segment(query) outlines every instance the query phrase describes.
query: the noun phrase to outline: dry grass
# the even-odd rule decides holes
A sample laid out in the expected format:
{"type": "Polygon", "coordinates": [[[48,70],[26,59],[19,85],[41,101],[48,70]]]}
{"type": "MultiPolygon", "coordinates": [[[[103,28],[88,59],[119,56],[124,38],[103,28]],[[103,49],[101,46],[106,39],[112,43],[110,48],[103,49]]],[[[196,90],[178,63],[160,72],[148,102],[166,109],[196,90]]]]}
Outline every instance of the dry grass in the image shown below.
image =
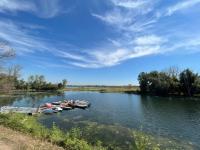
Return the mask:
{"type": "Polygon", "coordinates": [[[61,148],[50,143],[45,141],[38,140],[33,138],[28,135],[6,128],[2,126],[0,126],[0,150],[63,150],[63,148],[61,148]]]}

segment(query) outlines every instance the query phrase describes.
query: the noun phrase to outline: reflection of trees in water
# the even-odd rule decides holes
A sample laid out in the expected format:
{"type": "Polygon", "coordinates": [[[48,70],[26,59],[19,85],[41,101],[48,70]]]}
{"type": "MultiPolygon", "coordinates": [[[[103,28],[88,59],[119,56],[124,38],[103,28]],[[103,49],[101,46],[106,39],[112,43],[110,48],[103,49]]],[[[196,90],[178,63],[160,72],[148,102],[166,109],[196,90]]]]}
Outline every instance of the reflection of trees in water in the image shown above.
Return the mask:
{"type": "Polygon", "coordinates": [[[60,93],[54,93],[56,92],[52,93],[40,93],[38,94],[34,93],[30,93],[26,95],[25,96],[24,98],[28,100],[29,104],[31,104],[32,107],[38,107],[38,103],[42,102],[44,100],[49,100],[47,99],[53,96],[61,96],[64,94],[60,93]]]}
{"type": "Polygon", "coordinates": [[[16,97],[0,97],[0,106],[10,105],[14,104],[13,103],[16,99],[16,97]]]}
{"type": "Polygon", "coordinates": [[[15,101],[16,102],[20,102],[24,103],[22,101],[32,107],[38,107],[38,103],[43,101],[44,99],[49,100],[47,99],[53,96],[56,96],[63,97],[64,93],[58,93],[54,92],[52,93],[26,93],[14,96],[10,96],[0,97],[0,106],[4,106],[13,105],[15,101]]]}
{"type": "Polygon", "coordinates": [[[198,141],[199,135],[195,133],[200,129],[199,126],[200,121],[199,119],[200,115],[199,111],[200,107],[200,105],[199,101],[198,101],[193,98],[187,99],[189,98],[173,97],[167,97],[147,96],[143,96],[141,99],[143,111],[144,116],[143,127],[144,130],[150,133],[154,133],[154,135],[161,136],[165,135],[170,136],[176,139],[180,137],[184,140],[192,141],[194,142],[198,141]]]}

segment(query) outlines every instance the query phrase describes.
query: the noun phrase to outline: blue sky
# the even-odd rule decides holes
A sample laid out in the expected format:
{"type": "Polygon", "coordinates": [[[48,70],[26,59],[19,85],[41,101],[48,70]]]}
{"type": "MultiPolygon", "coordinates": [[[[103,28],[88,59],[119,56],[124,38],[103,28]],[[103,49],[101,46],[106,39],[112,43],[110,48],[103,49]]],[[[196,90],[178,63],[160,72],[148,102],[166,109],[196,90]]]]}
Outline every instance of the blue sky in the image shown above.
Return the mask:
{"type": "Polygon", "coordinates": [[[45,75],[47,79],[53,82],[57,82],[64,78],[68,80],[70,84],[99,84],[116,85],[137,84],[137,76],[141,71],[164,70],[171,66],[175,66],[183,69],[188,67],[197,72],[200,72],[200,18],[200,0],[98,0],[34,0],[30,1],[24,0],[0,0],[0,39],[1,43],[9,43],[9,46],[15,49],[17,56],[10,64],[20,64],[23,68],[21,77],[26,79],[30,74],[41,74],[45,75]]]}

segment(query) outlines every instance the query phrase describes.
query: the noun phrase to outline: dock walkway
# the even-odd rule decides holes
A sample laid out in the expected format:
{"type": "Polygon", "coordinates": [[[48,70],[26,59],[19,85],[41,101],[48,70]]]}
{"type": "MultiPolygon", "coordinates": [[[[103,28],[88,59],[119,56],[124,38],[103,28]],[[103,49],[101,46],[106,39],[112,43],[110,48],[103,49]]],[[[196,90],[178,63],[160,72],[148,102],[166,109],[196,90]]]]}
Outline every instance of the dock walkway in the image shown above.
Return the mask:
{"type": "Polygon", "coordinates": [[[24,107],[14,107],[8,106],[4,106],[0,108],[0,113],[12,113],[10,112],[18,113],[31,114],[38,113],[39,109],[38,108],[24,107]]]}

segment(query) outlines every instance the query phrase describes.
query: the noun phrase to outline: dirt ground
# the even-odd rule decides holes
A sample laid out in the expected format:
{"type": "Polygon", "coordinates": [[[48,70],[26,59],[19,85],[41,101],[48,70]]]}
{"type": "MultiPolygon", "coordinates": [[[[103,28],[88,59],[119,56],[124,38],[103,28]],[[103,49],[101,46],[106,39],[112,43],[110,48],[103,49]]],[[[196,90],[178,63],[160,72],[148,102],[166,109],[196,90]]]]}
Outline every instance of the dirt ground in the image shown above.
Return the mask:
{"type": "Polygon", "coordinates": [[[28,135],[20,133],[4,127],[2,126],[0,126],[0,150],[63,150],[63,148],[61,148],[51,144],[51,143],[39,140],[33,138],[28,135]]]}

